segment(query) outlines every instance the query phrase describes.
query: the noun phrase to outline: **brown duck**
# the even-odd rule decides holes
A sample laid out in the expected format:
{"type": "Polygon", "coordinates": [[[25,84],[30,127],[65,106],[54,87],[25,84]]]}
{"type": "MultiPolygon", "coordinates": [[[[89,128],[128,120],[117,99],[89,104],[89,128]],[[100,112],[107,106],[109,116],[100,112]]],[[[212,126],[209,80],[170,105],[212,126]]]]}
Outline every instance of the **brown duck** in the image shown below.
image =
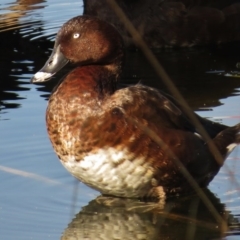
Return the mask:
{"type": "MultiPolygon", "coordinates": [[[[182,111],[181,107],[158,90],[140,84],[117,90],[116,86],[119,80],[123,65],[124,47],[121,36],[113,26],[97,18],[86,16],[78,16],[65,23],[58,33],[52,54],[42,69],[33,76],[32,83],[45,82],[69,62],[76,66],[60,83],[51,94],[46,114],[47,130],[54,149],[63,165],[71,174],[84,183],[104,194],[125,197],[164,197],[171,194],[189,192],[191,187],[173,160],[173,155],[178,158],[201,188],[207,186],[220,169],[208,146],[197,130],[182,111]],[[139,127],[140,125],[152,130],[166,144],[173,154],[169,154],[164,147],[160,146],[139,127]]],[[[197,116],[212,139],[224,159],[235,146],[240,143],[240,124],[230,127],[218,124],[197,116]]]]}

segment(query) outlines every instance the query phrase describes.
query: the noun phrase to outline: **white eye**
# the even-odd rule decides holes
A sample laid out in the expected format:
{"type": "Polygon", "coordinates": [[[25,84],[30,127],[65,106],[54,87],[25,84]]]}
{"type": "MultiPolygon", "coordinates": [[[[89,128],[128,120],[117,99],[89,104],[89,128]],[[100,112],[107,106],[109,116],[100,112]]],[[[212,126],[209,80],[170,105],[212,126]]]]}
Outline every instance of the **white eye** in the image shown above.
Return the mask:
{"type": "Polygon", "coordinates": [[[75,39],[79,37],[81,35],[78,33],[74,33],[73,35],[73,39],[74,37],[75,39]]]}

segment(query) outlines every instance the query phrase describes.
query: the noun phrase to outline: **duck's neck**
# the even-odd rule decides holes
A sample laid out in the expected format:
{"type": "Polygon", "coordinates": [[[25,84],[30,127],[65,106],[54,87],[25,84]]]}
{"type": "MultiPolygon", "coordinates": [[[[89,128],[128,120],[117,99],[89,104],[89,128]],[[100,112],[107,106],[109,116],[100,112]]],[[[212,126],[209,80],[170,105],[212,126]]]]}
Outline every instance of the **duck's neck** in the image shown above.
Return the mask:
{"type": "Polygon", "coordinates": [[[71,92],[78,94],[89,92],[93,97],[97,98],[102,99],[106,96],[113,94],[115,92],[120,75],[121,69],[117,66],[110,64],[108,65],[93,65],[77,67],[67,75],[66,79],[62,83],[58,89],[59,92],[64,85],[64,89],[71,89],[71,92]]]}
{"type": "Polygon", "coordinates": [[[100,70],[99,71],[98,74],[96,78],[96,85],[99,96],[100,97],[104,97],[104,96],[113,94],[116,91],[118,82],[120,77],[121,69],[119,69],[119,67],[115,65],[110,64],[108,65],[103,66],[105,67],[96,68],[100,70]]]}

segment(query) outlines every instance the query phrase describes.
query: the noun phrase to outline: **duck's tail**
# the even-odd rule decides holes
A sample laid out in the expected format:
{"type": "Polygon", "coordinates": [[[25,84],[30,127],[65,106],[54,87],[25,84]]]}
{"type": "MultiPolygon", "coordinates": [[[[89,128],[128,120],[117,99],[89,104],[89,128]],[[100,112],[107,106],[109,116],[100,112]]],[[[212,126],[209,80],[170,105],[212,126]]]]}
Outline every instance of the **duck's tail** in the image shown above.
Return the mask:
{"type": "Polygon", "coordinates": [[[240,123],[232,127],[229,127],[225,129],[219,133],[217,135],[213,140],[218,149],[224,158],[226,158],[240,142],[240,123]]]}

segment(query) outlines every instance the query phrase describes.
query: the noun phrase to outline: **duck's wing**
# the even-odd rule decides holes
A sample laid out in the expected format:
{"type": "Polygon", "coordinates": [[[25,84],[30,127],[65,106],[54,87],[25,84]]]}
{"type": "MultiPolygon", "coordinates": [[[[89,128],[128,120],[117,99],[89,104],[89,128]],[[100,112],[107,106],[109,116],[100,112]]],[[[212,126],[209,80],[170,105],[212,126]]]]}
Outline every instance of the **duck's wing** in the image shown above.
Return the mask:
{"type": "MultiPolygon", "coordinates": [[[[136,157],[142,156],[155,162],[157,169],[159,164],[170,159],[169,155],[164,146],[159,146],[147,132],[149,130],[155,133],[163,142],[171,150],[180,158],[182,162],[187,164],[189,159],[193,159],[191,155],[204,158],[208,153],[205,153],[206,146],[201,138],[196,132],[195,128],[178,107],[170,100],[155,89],[139,85],[117,90],[115,93],[105,98],[101,105],[101,110],[97,113],[92,115],[85,120],[81,127],[81,142],[89,142],[90,138],[92,144],[97,148],[116,148],[120,151],[125,151],[124,148],[136,157]],[[196,153],[201,152],[201,154],[196,153]]],[[[86,151],[88,150],[88,146],[86,146],[86,151]]]]}
{"type": "MultiPolygon", "coordinates": [[[[176,99],[165,93],[157,90],[153,88],[147,87],[140,84],[119,90],[112,96],[113,102],[118,103],[117,99],[122,99],[122,102],[118,106],[123,109],[125,114],[139,119],[144,119],[148,122],[160,127],[167,127],[173,129],[188,131],[194,133],[199,133],[197,127],[193,125],[183,110],[181,106],[176,99]]],[[[212,139],[218,134],[218,133],[227,128],[227,126],[217,123],[211,121],[203,118],[196,114],[195,115],[203,126],[212,139]]]]}
{"type": "MultiPolygon", "coordinates": [[[[194,114],[207,132],[210,137],[213,138],[220,132],[229,127],[225,125],[215,122],[212,121],[206,118],[202,118],[202,117],[195,113],[194,114]]],[[[170,95],[164,92],[159,90],[160,94],[167,98],[173,105],[178,108],[185,117],[186,118],[188,119],[187,121],[191,122],[184,112],[182,109],[181,105],[179,104],[177,100],[170,95]]],[[[192,126],[191,129],[196,132],[199,133],[196,126],[192,126]]]]}
{"type": "Polygon", "coordinates": [[[164,95],[155,89],[138,84],[139,85],[132,86],[118,90],[113,94],[103,99],[101,106],[101,110],[96,114],[90,117],[85,121],[89,127],[95,127],[102,131],[107,135],[118,130],[119,132],[126,131],[132,131],[133,135],[137,124],[143,125],[150,128],[157,133],[163,131],[179,131],[194,135],[197,131],[195,126],[193,125],[182,111],[180,107],[164,95]]]}

